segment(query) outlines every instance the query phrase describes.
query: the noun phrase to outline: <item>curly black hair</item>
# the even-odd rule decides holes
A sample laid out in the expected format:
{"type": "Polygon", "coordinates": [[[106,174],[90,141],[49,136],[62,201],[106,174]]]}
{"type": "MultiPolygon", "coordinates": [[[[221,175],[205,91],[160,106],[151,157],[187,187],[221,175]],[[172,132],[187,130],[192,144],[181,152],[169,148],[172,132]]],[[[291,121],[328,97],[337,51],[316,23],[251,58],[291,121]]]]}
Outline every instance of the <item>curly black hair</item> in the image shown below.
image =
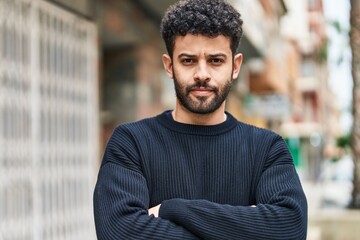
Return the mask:
{"type": "Polygon", "coordinates": [[[161,23],[160,31],[164,40],[167,50],[171,58],[172,56],[176,36],[184,36],[189,33],[195,35],[199,34],[211,37],[216,37],[220,35],[223,35],[230,38],[231,43],[230,47],[234,55],[240,42],[243,32],[242,26],[243,22],[240,13],[232,6],[224,0],[182,0],[171,6],[166,11],[161,23]]]}

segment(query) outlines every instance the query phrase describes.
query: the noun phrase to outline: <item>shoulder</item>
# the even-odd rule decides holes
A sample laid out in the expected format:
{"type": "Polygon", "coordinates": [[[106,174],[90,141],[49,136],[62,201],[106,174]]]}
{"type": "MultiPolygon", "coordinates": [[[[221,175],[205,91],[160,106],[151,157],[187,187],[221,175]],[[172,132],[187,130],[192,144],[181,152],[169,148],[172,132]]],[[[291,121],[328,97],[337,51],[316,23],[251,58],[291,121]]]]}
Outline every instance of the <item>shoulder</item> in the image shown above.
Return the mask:
{"type": "Polygon", "coordinates": [[[117,126],[114,130],[110,139],[110,141],[115,141],[122,144],[127,143],[133,145],[137,145],[148,144],[149,140],[151,141],[157,133],[164,131],[157,120],[158,116],[154,116],[156,117],[151,117],[136,121],[133,122],[123,123],[117,126]]]}
{"type": "Polygon", "coordinates": [[[278,154],[283,155],[287,155],[289,151],[286,143],[282,136],[275,132],[269,129],[260,128],[246,123],[238,122],[238,128],[242,129],[240,135],[242,139],[246,139],[249,149],[250,147],[257,157],[255,158],[262,159],[262,158],[266,159],[273,156],[277,156],[278,154]]]}
{"type": "Polygon", "coordinates": [[[273,141],[282,140],[282,138],[280,135],[273,131],[269,129],[262,128],[249,124],[242,122],[239,121],[238,124],[238,129],[240,129],[240,131],[244,132],[250,136],[253,141],[261,143],[262,141],[264,144],[268,144],[273,141]]]}
{"type": "Polygon", "coordinates": [[[104,158],[107,161],[112,161],[118,163],[121,161],[125,163],[128,159],[134,162],[139,162],[138,159],[140,159],[140,148],[142,151],[147,147],[146,143],[150,141],[145,139],[152,139],[149,133],[150,126],[153,125],[155,120],[152,118],[142,120],[120,124],[114,129],[112,134],[109,140],[106,145],[105,153],[104,158]],[[118,161],[114,161],[115,158],[118,161]]]}
{"type": "Polygon", "coordinates": [[[293,160],[290,152],[288,146],[282,136],[275,132],[269,129],[260,128],[258,127],[243,123],[239,123],[240,127],[246,128],[249,133],[251,144],[250,146],[253,150],[256,156],[255,159],[263,159],[263,167],[267,168],[270,166],[274,166],[288,164],[293,164],[293,160]]]}
{"type": "Polygon", "coordinates": [[[156,117],[149,117],[151,118],[147,118],[140,120],[132,122],[124,123],[118,125],[114,130],[114,134],[135,134],[139,132],[145,131],[153,127],[157,124],[156,117]]]}

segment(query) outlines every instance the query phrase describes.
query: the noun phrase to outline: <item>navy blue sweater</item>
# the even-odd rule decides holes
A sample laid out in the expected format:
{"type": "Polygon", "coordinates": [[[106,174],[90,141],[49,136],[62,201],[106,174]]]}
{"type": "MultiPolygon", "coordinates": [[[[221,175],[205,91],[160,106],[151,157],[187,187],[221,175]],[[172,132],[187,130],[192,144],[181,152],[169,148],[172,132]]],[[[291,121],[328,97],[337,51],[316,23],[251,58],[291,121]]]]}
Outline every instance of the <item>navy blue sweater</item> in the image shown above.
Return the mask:
{"type": "Polygon", "coordinates": [[[227,112],[227,120],[220,124],[212,126],[189,125],[176,122],[172,119],[171,112],[167,111],[159,116],[118,126],[107,144],[94,193],[94,212],[97,236],[99,240],[130,239],[247,239],[293,239],[297,240],[306,239],[307,225],[307,203],[292,158],[284,141],[280,136],[268,130],[258,128],[239,122],[227,112]],[[159,217],[148,216],[148,209],[161,203],[159,217]]]}

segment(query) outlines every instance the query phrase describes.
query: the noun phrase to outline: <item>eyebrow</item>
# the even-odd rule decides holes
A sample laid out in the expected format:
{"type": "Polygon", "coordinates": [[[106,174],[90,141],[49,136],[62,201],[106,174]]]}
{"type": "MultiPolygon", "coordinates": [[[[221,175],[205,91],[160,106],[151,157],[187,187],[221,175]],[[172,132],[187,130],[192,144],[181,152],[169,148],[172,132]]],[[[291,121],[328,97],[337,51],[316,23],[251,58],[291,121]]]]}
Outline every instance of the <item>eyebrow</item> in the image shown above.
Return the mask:
{"type": "MultiPolygon", "coordinates": [[[[195,58],[197,56],[194,54],[182,53],[178,55],[178,58],[185,57],[195,58]]],[[[227,58],[227,55],[223,53],[216,53],[214,54],[209,54],[208,56],[213,58],[216,57],[222,57],[227,58]]]]}
{"type": "Polygon", "coordinates": [[[193,54],[183,53],[182,53],[178,55],[178,58],[187,57],[193,58],[197,56],[193,54]]]}
{"type": "Polygon", "coordinates": [[[209,54],[209,56],[214,58],[215,56],[215,58],[218,57],[222,57],[227,58],[227,55],[223,53],[217,53],[215,54],[209,54]]]}

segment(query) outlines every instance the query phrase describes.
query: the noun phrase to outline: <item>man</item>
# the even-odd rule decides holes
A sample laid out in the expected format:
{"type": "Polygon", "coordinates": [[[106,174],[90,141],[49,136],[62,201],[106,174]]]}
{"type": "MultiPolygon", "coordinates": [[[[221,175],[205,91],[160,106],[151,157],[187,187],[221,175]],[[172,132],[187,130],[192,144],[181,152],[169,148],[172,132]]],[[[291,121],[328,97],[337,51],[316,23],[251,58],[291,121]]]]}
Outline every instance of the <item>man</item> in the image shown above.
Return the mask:
{"type": "Polygon", "coordinates": [[[161,26],[161,30],[168,52],[162,58],[166,72],[174,81],[177,99],[175,110],[167,111],[155,117],[121,125],[116,128],[106,148],[94,194],[94,209],[96,228],[98,239],[252,239],[306,239],[307,221],[307,203],[289,151],[282,138],[271,131],[257,128],[237,121],[230,113],[225,112],[225,100],[234,79],[238,77],[243,55],[235,53],[242,34],[242,21],[238,12],[230,5],[222,0],[184,0],[170,7],[164,17],[161,26]]]}

